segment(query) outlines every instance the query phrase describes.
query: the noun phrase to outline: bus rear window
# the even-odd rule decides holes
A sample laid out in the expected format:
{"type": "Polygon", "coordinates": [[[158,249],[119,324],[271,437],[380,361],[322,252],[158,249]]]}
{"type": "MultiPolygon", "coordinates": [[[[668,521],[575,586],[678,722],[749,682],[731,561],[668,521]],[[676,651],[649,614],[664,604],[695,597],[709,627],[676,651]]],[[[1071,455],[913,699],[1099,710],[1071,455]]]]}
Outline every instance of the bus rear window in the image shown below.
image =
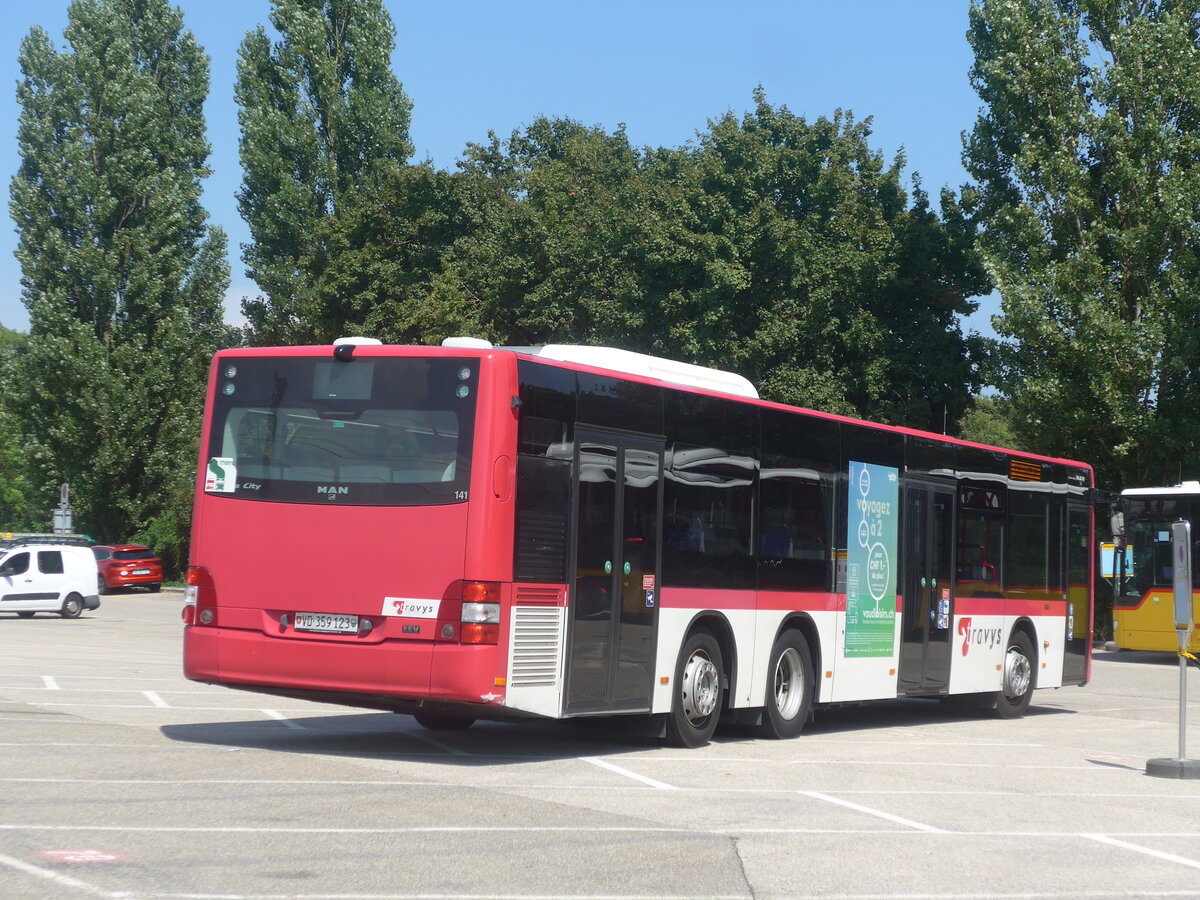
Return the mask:
{"type": "Polygon", "coordinates": [[[226,358],[218,368],[205,487],[206,492],[266,501],[352,505],[423,505],[461,502],[467,499],[478,377],[478,359],[358,358],[345,362],[321,358],[226,358]]]}

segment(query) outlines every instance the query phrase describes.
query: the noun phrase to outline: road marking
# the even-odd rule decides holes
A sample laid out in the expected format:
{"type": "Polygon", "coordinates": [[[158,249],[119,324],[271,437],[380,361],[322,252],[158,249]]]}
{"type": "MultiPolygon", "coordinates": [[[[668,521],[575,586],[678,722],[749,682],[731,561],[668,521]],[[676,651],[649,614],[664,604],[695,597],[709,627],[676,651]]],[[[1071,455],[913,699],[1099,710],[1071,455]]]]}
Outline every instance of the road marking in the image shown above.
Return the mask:
{"type": "Polygon", "coordinates": [[[271,718],[280,722],[288,728],[296,730],[307,730],[302,725],[290,718],[278,710],[272,709],[263,709],[262,712],[271,718]]]}
{"type": "Polygon", "coordinates": [[[809,797],[877,817],[924,832],[931,833],[946,834],[945,830],[921,823],[848,801],[815,791],[797,791],[799,795],[809,797]]]}
{"type": "Polygon", "coordinates": [[[61,688],[58,684],[54,676],[44,675],[42,677],[45,690],[61,690],[61,688]]]}
{"type": "Polygon", "coordinates": [[[599,758],[593,757],[580,757],[580,760],[640,782],[657,789],[676,790],[676,786],[647,777],[599,758]]]}
{"type": "Polygon", "coordinates": [[[1082,836],[1102,843],[1147,855],[1162,860],[1194,868],[1200,869],[1200,861],[1190,859],[1118,840],[1109,836],[1100,834],[1083,834],[1082,836]]]}
{"type": "Polygon", "coordinates": [[[112,899],[132,896],[124,892],[116,893],[109,892],[89,883],[0,853],[0,865],[47,880],[61,886],[83,891],[93,895],[112,899]]]}
{"type": "Polygon", "coordinates": [[[161,708],[172,708],[156,691],[142,691],[141,693],[156,707],[161,708]]]}

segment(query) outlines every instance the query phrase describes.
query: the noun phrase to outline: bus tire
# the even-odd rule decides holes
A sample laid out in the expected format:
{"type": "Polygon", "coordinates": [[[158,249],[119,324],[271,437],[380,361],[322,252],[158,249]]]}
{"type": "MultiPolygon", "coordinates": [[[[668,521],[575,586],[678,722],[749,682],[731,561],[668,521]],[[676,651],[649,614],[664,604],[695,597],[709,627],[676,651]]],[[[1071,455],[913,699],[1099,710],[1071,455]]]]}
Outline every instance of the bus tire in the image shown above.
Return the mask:
{"type": "Polygon", "coordinates": [[[811,711],[813,702],[814,682],[811,652],[806,639],[799,631],[789,629],[779,635],[772,649],[768,671],[767,690],[760,729],[763,736],[774,739],[794,738],[801,733],[811,711]]]}
{"type": "Polygon", "coordinates": [[[471,717],[427,712],[414,712],[413,716],[417,723],[428,730],[441,731],[462,731],[467,729],[474,723],[475,719],[471,717]]]}
{"type": "Polygon", "coordinates": [[[78,618],[83,610],[83,602],[81,596],[75,593],[71,593],[65,599],[59,614],[64,618],[78,618]]]}
{"type": "Polygon", "coordinates": [[[722,686],[723,664],[720,647],[714,636],[706,630],[699,629],[691,633],[681,649],[676,668],[672,693],[672,708],[668,717],[667,738],[674,746],[693,748],[706,745],[713,735],[722,711],[723,690],[722,686]]]}
{"type": "Polygon", "coordinates": [[[35,611],[18,611],[17,613],[18,617],[23,618],[31,618],[35,615],[35,611]]]}
{"type": "Polygon", "coordinates": [[[996,693],[994,712],[999,718],[1017,718],[1023,715],[1029,707],[1036,682],[1036,658],[1032,642],[1026,632],[1017,630],[1013,633],[1008,643],[1004,658],[1001,690],[996,693]]]}

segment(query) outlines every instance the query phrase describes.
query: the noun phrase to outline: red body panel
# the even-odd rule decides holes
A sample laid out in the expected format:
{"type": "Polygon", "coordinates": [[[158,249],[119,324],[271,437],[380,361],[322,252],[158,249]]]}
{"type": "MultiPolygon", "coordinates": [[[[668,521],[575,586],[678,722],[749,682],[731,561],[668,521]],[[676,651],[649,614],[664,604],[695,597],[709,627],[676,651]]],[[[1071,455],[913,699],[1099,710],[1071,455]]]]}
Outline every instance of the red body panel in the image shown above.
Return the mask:
{"type": "MultiPolygon", "coordinates": [[[[511,582],[513,528],[512,489],[517,420],[509,400],[515,392],[516,362],[507,353],[481,367],[469,502],[430,506],[348,506],[256,501],[205,493],[201,476],[197,485],[190,564],[206,569],[213,586],[200,588],[199,607],[214,606],[215,621],[185,627],[184,674],[195,680],[299,692],[343,692],[417,700],[492,702],[494,693],[503,694],[507,640],[503,626],[500,645],[465,645],[437,639],[443,622],[458,623],[463,580],[511,582]],[[353,614],[372,623],[370,630],[347,636],[299,632],[292,627],[296,612],[353,614]],[[383,614],[387,597],[440,601],[439,618],[405,618],[383,614]]],[[[473,351],[361,346],[355,356],[488,356],[473,351]]],[[[329,347],[265,350],[271,356],[326,356],[329,347]]],[[[213,369],[231,358],[264,355],[264,351],[227,351],[214,359],[213,369]]],[[[200,473],[204,472],[209,443],[207,416],[201,439],[200,473]]],[[[209,406],[216,381],[210,378],[209,406]]]]}

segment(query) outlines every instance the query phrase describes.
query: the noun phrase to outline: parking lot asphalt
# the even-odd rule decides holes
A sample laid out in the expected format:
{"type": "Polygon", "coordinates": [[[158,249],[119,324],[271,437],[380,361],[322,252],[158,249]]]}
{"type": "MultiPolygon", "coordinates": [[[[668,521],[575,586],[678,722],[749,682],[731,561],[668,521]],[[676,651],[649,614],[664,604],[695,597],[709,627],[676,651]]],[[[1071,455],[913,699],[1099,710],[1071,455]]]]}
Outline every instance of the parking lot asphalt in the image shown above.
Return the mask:
{"type": "MultiPolygon", "coordinates": [[[[186,682],[181,673],[180,593],[106,595],[101,608],[76,620],[0,615],[0,898],[338,898],[344,900],[395,898],[709,898],[1035,898],[1200,896],[1200,782],[1147,777],[1146,759],[1178,755],[1178,659],[1166,654],[1097,652],[1090,686],[1037,692],[1029,715],[1014,722],[969,716],[932,701],[900,700],[823,711],[796,741],[774,742],[731,731],[699,750],[683,751],[598,722],[481,723],[459,734],[426,732],[406,716],[313,704],[186,682]]],[[[1200,674],[1189,675],[1188,749],[1200,758],[1200,674]]]]}

